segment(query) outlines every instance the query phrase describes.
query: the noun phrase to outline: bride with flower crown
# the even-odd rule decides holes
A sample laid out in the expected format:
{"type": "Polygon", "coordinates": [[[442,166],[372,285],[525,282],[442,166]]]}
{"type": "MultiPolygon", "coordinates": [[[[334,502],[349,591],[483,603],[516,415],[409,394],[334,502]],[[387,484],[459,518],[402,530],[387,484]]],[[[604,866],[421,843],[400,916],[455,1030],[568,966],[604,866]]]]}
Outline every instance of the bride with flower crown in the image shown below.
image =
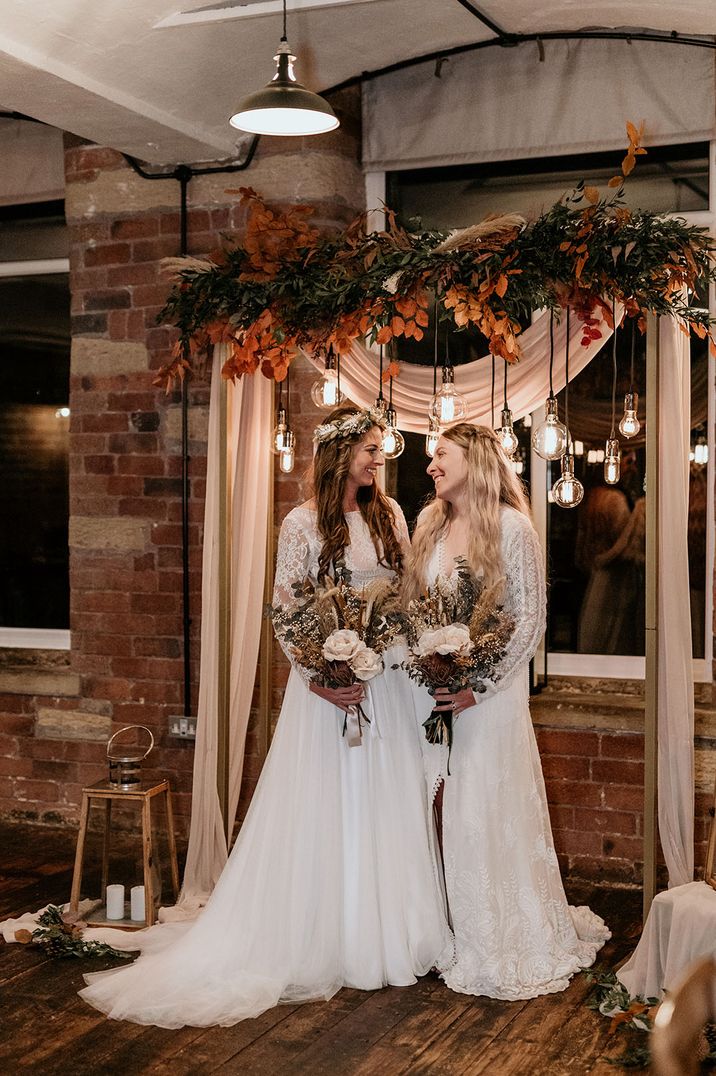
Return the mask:
{"type": "MultiPolygon", "coordinates": [[[[339,688],[319,687],[291,657],[292,667],[274,739],[248,813],[224,871],[210,899],[195,923],[162,925],[156,932],[157,941],[130,966],[88,976],[83,998],[112,1018],[165,1027],[227,1025],[256,1015],[278,1003],[328,999],[343,986],[372,990],[388,984],[406,986],[435,966],[446,967],[452,959],[452,943],[432,853],[420,745],[411,689],[402,674],[390,668],[402,655],[384,653],[384,672],[367,682],[339,688]],[[371,717],[359,747],[350,747],[342,733],[345,716],[365,699],[371,717]]],[[[293,598],[293,584],[323,581],[344,563],[357,590],[378,578],[390,578],[400,573],[409,538],[400,507],[382,494],[375,481],[382,463],[382,414],[343,404],[317,431],[312,499],[288,513],[279,538],[274,604],[286,608],[293,598]]]]}

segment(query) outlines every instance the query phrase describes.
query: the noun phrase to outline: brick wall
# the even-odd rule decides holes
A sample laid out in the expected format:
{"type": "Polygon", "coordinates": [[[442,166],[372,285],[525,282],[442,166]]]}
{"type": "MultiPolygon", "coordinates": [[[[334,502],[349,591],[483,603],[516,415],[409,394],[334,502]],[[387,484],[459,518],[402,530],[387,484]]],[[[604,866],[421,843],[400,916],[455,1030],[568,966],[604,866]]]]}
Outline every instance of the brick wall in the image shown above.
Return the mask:
{"type": "MultiPolygon", "coordinates": [[[[551,682],[549,689],[532,700],[531,709],[541,757],[557,854],[564,874],[621,883],[640,883],[643,862],[644,806],[644,785],[643,686],[640,682],[598,681],[587,679],[567,678],[551,682]]],[[[713,795],[716,752],[716,715],[711,704],[711,685],[696,685],[695,812],[695,865],[700,870],[704,863],[713,795]]]]}

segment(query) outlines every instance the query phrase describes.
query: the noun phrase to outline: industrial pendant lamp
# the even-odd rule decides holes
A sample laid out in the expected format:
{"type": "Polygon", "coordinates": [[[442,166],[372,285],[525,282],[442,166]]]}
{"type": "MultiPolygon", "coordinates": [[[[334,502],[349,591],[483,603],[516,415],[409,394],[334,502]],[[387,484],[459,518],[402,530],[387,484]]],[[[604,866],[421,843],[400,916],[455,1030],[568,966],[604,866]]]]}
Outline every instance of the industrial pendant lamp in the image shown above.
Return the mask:
{"type": "Polygon", "coordinates": [[[293,63],[296,59],[287,43],[286,28],[286,0],[283,0],[283,31],[277,53],[274,57],[277,67],[274,77],[264,88],[244,98],[236,112],[229,121],[233,127],[253,134],[279,136],[301,136],[325,133],[339,126],[339,121],[328,102],[318,95],[306,89],[296,81],[293,71],[293,63]]]}

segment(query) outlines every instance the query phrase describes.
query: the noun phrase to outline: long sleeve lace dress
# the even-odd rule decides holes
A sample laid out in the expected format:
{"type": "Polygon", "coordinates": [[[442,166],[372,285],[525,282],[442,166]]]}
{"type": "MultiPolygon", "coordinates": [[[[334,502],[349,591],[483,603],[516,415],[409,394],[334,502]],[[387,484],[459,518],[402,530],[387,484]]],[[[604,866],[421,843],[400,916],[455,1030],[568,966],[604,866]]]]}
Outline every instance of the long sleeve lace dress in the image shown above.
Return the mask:
{"type": "MultiPolygon", "coordinates": [[[[223,874],[200,917],[161,951],[144,953],[132,966],[90,976],[81,996],[113,1018],[163,1026],[231,1024],[282,1003],[329,998],[344,985],[364,989],[409,984],[452,953],[452,942],[431,854],[420,747],[412,695],[401,674],[391,670],[391,652],[386,653],[386,671],[366,685],[371,723],[364,731],[362,746],[350,748],[342,735],[343,712],[312,693],[297,666],[292,667],[274,739],[248,813],[223,874]]],[[[291,583],[315,576],[321,544],[312,510],[296,508],[285,519],[279,540],[275,603],[291,599],[291,583]]],[[[359,512],[347,513],[350,537],[345,559],[356,587],[389,572],[378,564],[370,534],[359,512]]]]}
{"type": "MultiPolygon", "coordinates": [[[[455,962],[442,976],[449,987],[460,992],[510,1000],[527,998],[563,990],[574,972],[593,963],[596,953],[610,935],[602,920],[585,907],[570,908],[566,900],[552,838],[541,766],[529,712],[528,664],[545,629],[545,583],[538,537],[527,517],[505,505],[501,509],[501,543],[506,581],[504,607],[515,618],[515,630],[487,693],[456,719],[449,777],[445,748],[424,744],[424,757],[430,798],[444,779],[443,814],[443,856],[448,905],[455,938],[455,962]]],[[[437,543],[429,565],[429,582],[449,572],[441,542],[437,543]]],[[[426,693],[419,708],[421,720],[429,713],[430,701],[426,693]]]]}

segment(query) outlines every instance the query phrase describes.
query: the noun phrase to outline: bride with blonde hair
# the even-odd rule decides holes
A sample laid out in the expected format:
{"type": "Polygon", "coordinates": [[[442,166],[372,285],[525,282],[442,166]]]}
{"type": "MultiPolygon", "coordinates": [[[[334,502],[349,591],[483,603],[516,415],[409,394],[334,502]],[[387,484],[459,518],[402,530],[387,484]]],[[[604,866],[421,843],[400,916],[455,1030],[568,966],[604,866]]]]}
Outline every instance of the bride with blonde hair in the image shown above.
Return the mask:
{"type": "Polygon", "coordinates": [[[543,557],[523,489],[491,428],[461,423],[443,431],[427,471],[435,482],[435,498],[420,514],[406,568],[403,591],[407,602],[441,577],[453,578],[456,558],[464,558],[488,586],[496,585],[500,602],[516,623],[502,659],[477,699],[470,688],[454,693],[439,687],[432,698],[421,688],[421,719],[436,705],[455,716],[449,775],[446,746],[423,744],[430,798],[442,795],[442,844],[446,890],[455,940],[455,961],[442,977],[456,991],[502,999],[523,999],[563,990],[576,970],[591,965],[609,933],[602,920],[585,907],[570,908],[566,900],[552,838],[541,766],[529,713],[528,667],[545,627],[545,588],[543,557]]]}

